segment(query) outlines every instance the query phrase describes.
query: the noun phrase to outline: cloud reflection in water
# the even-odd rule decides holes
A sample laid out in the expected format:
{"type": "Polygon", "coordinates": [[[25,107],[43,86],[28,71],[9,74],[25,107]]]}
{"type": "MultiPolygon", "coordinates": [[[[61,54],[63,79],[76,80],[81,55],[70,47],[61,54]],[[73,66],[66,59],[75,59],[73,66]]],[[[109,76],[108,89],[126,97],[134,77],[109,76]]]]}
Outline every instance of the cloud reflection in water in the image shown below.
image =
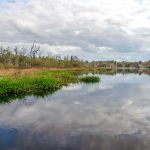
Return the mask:
{"type": "Polygon", "coordinates": [[[148,144],[150,141],[150,108],[150,101],[149,97],[150,85],[149,87],[150,78],[144,75],[140,76],[136,75],[124,75],[110,76],[102,75],[102,83],[89,85],[83,84],[72,85],[69,87],[64,87],[64,89],[55,93],[55,94],[45,98],[45,99],[33,97],[28,97],[23,101],[14,101],[9,104],[0,105],[0,148],[23,148],[28,146],[28,149],[50,149],[74,150],[78,149],[85,150],[96,150],[102,148],[105,150],[120,150],[123,145],[124,150],[141,150],[145,148],[146,150],[150,149],[150,145],[148,144]]]}

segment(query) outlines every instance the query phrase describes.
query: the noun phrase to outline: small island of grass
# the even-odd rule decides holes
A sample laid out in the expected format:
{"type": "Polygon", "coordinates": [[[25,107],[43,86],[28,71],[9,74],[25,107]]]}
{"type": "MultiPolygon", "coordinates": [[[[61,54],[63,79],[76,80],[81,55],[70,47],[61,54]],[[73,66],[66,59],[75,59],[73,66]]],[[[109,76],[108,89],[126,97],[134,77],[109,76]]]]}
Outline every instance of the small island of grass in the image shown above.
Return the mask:
{"type": "Polygon", "coordinates": [[[86,83],[96,83],[100,81],[100,78],[97,76],[84,76],[80,78],[80,81],[86,83]]]}

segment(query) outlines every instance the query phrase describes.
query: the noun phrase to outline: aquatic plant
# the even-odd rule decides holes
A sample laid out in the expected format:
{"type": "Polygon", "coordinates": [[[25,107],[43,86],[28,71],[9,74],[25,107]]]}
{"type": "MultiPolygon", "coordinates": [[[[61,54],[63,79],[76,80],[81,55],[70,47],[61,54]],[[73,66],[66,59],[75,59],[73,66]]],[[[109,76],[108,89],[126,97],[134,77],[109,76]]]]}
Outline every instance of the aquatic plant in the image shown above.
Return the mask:
{"type": "Polygon", "coordinates": [[[28,75],[12,76],[2,76],[0,79],[0,102],[9,101],[9,99],[15,99],[18,97],[23,97],[28,95],[32,95],[41,96],[48,95],[56,91],[62,87],[63,85],[67,85],[70,83],[76,83],[80,81],[83,82],[88,83],[92,83],[99,82],[100,80],[100,78],[96,76],[87,76],[79,77],[77,73],[73,71],[69,70],[57,70],[53,71],[47,70],[41,70],[43,71],[36,72],[32,74],[28,75]]]}
{"type": "Polygon", "coordinates": [[[100,81],[100,78],[97,76],[82,76],[84,77],[80,77],[80,81],[86,83],[96,83],[100,81]]]}
{"type": "Polygon", "coordinates": [[[3,101],[7,101],[10,99],[16,99],[16,98],[21,96],[22,97],[29,95],[33,95],[40,96],[48,95],[56,91],[62,87],[63,85],[67,85],[70,83],[78,82],[78,76],[76,75],[71,71],[57,70],[58,71],[43,70],[42,71],[36,72],[32,74],[28,75],[12,76],[2,76],[0,79],[0,102],[3,101]]]}
{"type": "Polygon", "coordinates": [[[70,83],[73,83],[78,82],[78,76],[73,73],[75,72],[69,71],[58,71],[60,72],[56,71],[58,72],[53,72],[51,75],[51,76],[56,78],[62,81],[64,85],[66,85],[70,83]]]}
{"type": "Polygon", "coordinates": [[[25,77],[22,77],[18,79],[10,78],[11,77],[4,78],[0,80],[0,97],[8,96],[23,95],[33,94],[38,93],[36,94],[41,93],[47,91],[52,92],[61,88],[63,84],[62,83],[60,80],[50,77],[42,76],[29,76],[25,77]]]}

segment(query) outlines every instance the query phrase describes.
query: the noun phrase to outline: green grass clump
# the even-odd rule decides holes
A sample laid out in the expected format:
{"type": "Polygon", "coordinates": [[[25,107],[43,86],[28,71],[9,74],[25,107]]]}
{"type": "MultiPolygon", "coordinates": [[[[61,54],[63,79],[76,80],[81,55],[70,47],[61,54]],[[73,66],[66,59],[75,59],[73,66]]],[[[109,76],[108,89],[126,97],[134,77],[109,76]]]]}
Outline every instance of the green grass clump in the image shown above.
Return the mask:
{"type": "Polygon", "coordinates": [[[1,76],[0,79],[0,102],[6,102],[9,100],[15,99],[19,97],[22,97],[30,95],[43,96],[45,96],[51,94],[60,89],[63,85],[67,85],[70,83],[75,83],[79,81],[81,82],[88,83],[95,83],[100,81],[100,78],[96,76],[86,76],[80,77],[77,72],[72,71],[58,70],[55,71],[43,70],[30,75],[10,76],[1,76]]]}
{"type": "Polygon", "coordinates": [[[55,71],[44,70],[33,74],[24,76],[25,75],[19,76],[2,76],[0,79],[0,102],[5,101],[11,99],[15,99],[18,97],[23,97],[28,95],[32,95],[41,96],[48,95],[53,93],[59,89],[64,85],[68,85],[70,83],[78,82],[78,76],[73,73],[74,72],[69,71],[65,71],[61,70],[55,71]]]}
{"type": "Polygon", "coordinates": [[[5,96],[25,95],[36,94],[38,94],[49,91],[50,93],[55,91],[61,88],[62,86],[62,82],[60,80],[53,78],[52,78],[45,76],[28,76],[26,77],[22,77],[18,79],[10,78],[4,78],[0,80],[0,97],[5,96]]]}
{"type": "Polygon", "coordinates": [[[61,81],[63,84],[64,85],[68,85],[69,83],[73,83],[78,82],[78,76],[76,75],[75,74],[73,71],[67,71],[61,70],[51,71],[46,70],[39,72],[38,75],[48,76],[56,79],[61,80],[61,81]]]}
{"type": "Polygon", "coordinates": [[[80,81],[86,83],[95,83],[100,82],[100,78],[97,76],[84,76],[80,78],[80,81]]]}
{"type": "Polygon", "coordinates": [[[68,71],[61,71],[59,72],[53,72],[51,75],[51,76],[56,78],[62,81],[64,85],[66,85],[70,83],[73,83],[78,82],[78,76],[73,73],[74,72],[68,71]]]}

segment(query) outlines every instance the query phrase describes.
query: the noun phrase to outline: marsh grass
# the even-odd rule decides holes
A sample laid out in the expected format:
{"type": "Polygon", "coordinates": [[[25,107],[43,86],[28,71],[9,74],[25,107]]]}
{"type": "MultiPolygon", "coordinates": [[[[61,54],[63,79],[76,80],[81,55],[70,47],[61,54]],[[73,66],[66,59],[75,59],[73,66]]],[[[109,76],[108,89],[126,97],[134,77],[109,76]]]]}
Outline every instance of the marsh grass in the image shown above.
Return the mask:
{"type": "Polygon", "coordinates": [[[0,102],[6,102],[12,99],[16,99],[18,97],[23,97],[29,95],[43,96],[51,94],[58,90],[62,88],[62,86],[66,86],[70,83],[84,82],[85,83],[95,83],[100,81],[100,78],[96,76],[89,76],[79,77],[77,73],[77,72],[72,71],[56,70],[54,71],[45,70],[37,72],[28,75],[12,76],[1,76],[0,79],[0,102]]]}
{"type": "Polygon", "coordinates": [[[75,83],[79,81],[79,79],[77,75],[76,75],[74,71],[68,71],[58,70],[52,71],[44,70],[46,71],[42,71],[38,73],[38,75],[47,76],[54,78],[61,81],[63,85],[68,85],[70,83],[75,83]]]}
{"type": "Polygon", "coordinates": [[[11,76],[1,76],[0,79],[0,102],[4,101],[8,101],[10,99],[15,99],[18,97],[23,97],[29,95],[43,96],[48,95],[53,93],[59,89],[64,85],[68,85],[69,83],[73,83],[78,82],[78,78],[73,72],[69,71],[63,71],[61,70],[57,71],[53,71],[45,70],[43,71],[36,72],[34,73],[29,75],[11,76]]]}
{"type": "Polygon", "coordinates": [[[11,77],[4,78],[0,80],[0,97],[9,96],[24,95],[28,95],[37,93],[48,92],[46,91],[52,92],[61,88],[62,86],[62,82],[59,80],[58,79],[52,78],[45,76],[29,76],[25,77],[22,77],[18,79],[10,78],[11,77]]]}
{"type": "Polygon", "coordinates": [[[84,77],[80,77],[80,81],[86,83],[95,83],[100,82],[100,78],[97,76],[82,76],[84,77]]]}

